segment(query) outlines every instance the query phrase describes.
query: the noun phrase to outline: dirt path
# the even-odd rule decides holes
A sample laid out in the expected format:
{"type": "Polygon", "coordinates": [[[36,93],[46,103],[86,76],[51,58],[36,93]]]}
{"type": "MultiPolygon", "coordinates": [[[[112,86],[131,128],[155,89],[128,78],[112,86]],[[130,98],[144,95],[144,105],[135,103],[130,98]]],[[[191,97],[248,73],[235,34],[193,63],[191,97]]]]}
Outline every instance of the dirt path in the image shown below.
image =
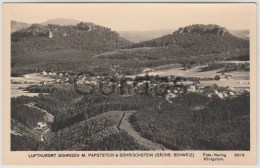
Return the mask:
{"type": "MultiPolygon", "coordinates": [[[[45,121],[38,121],[38,123],[40,122],[44,123],[48,122],[53,123],[54,119],[54,116],[52,114],[48,113],[49,112],[45,110],[36,106],[35,104],[36,104],[35,102],[31,102],[27,104],[25,104],[25,106],[36,109],[37,110],[43,113],[45,113],[44,118],[43,116],[44,120],[45,121]]],[[[43,126],[46,128],[42,128],[38,126],[33,129],[38,132],[40,135],[39,139],[43,142],[44,140],[45,142],[45,137],[44,139],[45,134],[49,132],[50,130],[50,126],[43,126]]]]}
{"type": "Polygon", "coordinates": [[[142,146],[150,150],[169,150],[162,145],[151,141],[141,136],[140,133],[135,131],[133,127],[129,121],[130,116],[134,114],[136,112],[134,111],[128,111],[123,113],[122,119],[119,125],[118,126],[119,129],[123,129],[123,130],[127,131],[128,134],[133,137],[136,142],[142,146]]]}
{"type": "Polygon", "coordinates": [[[37,110],[41,112],[46,114],[44,117],[44,118],[46,121],[47,122],[53,123],[54,120],[54,116],[47,111],[36,106],[34,105],[37,103],[33,102],[30,102],[32,103],[25,104],[25,106],[36,109],[37,110]]]}

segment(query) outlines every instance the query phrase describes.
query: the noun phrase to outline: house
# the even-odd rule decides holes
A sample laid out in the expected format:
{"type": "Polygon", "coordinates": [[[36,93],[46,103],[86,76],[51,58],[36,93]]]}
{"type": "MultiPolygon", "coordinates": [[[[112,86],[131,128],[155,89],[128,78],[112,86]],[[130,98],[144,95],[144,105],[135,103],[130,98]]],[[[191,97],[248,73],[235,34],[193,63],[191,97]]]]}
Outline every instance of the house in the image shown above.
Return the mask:
{"type": "Polygon", "coordinates": [[[226,78],[221,78],[218,80],[222,81],[226,81],[228,79],[226,78]]]}
{"type": "Polygon", "coordinates": [[[63,76],[62,72],[61,74],[60,72],[59,76],[63,76]]]}
{"type": "Polygon", "coordinates": [[[113,82],[109,82],[108,86],[113,86],[114,83],[113,82]]]}
{"type": "Polygon", "coordinates": [[[250,92],[250,89],[245,89],[246,92],[250,92]]]}
{"type": "Polygon", "coordinates": [[[55,79],[56,84],[57,83],[61,83],[61,79],[55,79]]]}
{"type": "Polygon", "coordinates": [[[41,136],[41,140],[43,143],[44,139],[44,136],[42,134],[41,136]]]}
{"type": "Polygon", "coordinates": [[[143,71],[144,73],[156,71],[154,69],[150,68],[145,68],[143,71]]]}
{"type": "Polygon", "coordinates": [[[188,91],[192,92],[196,92],[196,87],[193,85],[191,85],[188,90],[188,91]]]}
{"type": "Polygon", "coordinates": [[[225,98],[223,97],[225,96],[221,93],[218,93],[217,96],[221,99],[225,98]]]}
{"type": "Polygon", "coordinates": [[[51,31],[49,31],[49,38],[53,38],[53,35],[51,31]]]}
{"type": "Polygon", "coordinates": [[[48,75],[52,76],[54,74],[51,72],[49,72],[48,75]]]}
{"type": "Polygon", "coordinates": [[[85,80],[84,83],[87,84],[91,84],[91,81],[85,80]]]}
{"type": "Polygon", "coordinates": [[[82,84],[84,83],[84,79],[79,79],[77,82],[77,83],[82,84]]]}
{"type": "Polygon", "coordinates": [[[38,122],[37,124],[39,128],[43,128],[42,129],[47,126],[47,124],[42,122],[38,122]]]}
{"type": "Polygon", "coordinates": [[[62,35],[64,37],[68,36],[67,35],[67,32],[63,32],[62,35]]]}
{"type": "Polygon", "coordinates": [[[26,74],[22,76],[25,78],[29,78],[29,76],[30,75],[26,74]]]}
{"type": "Polygon", "coordinates": [[[19,133],[14,130],[11,130],[11,134],[18,136],[22,136],[23,135],[19,133]]]}
{"type": "Polygon", "coordinates": [[[227,93],[223,93],[223,96],[226,97],[228,96],[227,93]]]}
{"type": "Polygon", "coordinates": [[[212,98],[212,95],[210,94],[207,95],[208,98],[212,98]]]}
{"type": "Polygon", "coordinates": [[[233,96],[235,95],[234,92],[229,92],[230,95],[233,96]]]}
{"type": "Polygon", "coordinates": [[[172,94],[170,90],[168,90],[166,95],[165,99],[167,102],[172,104],[173,103],[172,98],[173,100],[176,96],[173,92],[172,94]]]}
{"type": "Polygon", "coordinates": [[[42,74],[44,76],[48,75],[49,74],[45,71],[43,71],[42,74]]]}
{"type": "Polygon", "coordinates": [[[226,74],[225,77],[225,78],[229,80],[229,78],[230,80],[232,76],[230,74],[226,74]]]}

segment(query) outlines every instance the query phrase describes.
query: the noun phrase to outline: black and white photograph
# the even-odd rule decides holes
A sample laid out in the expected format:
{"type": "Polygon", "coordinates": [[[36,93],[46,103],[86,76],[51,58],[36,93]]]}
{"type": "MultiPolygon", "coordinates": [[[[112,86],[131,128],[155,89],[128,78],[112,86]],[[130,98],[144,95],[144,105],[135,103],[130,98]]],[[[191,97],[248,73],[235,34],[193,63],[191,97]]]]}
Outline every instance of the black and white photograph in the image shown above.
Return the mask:
{"type": "Polygon", "coordinates": [[[200,4],[161,4],[148,3],[144,4],[125,3],[121,4],[99,4],[91,3],[79,5],[71,4],[69,8],[58,4],[49,4],[48,10],[28,6],[29,11],[23,13],[13,12],[10,22],[10,89],[11,94],[10,99],[10,151],[248,151],[252,150],[250,127],[252,84],[252,58],[257,56],[250,54],[250,26],[250,4],[218,4],[219,6],[200,4]]]}

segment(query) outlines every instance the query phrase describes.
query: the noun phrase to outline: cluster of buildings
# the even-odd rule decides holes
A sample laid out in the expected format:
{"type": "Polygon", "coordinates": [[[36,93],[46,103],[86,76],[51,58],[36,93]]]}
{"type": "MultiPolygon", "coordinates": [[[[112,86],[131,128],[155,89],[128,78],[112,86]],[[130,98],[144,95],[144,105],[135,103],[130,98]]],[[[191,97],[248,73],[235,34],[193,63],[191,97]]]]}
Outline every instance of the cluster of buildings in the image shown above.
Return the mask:
{"type": "MultiPolygon", "coordinates": [[[[166,95],[165,99],[170,103],[172,103],[172,99],[176,98],[176,97],[184,92],[196,92],[204,94],[209,98],[213,98],[215,96],[221,99],[238,95],[239,93],[236,92],[234,88],[230,88],[223,91],[214,90],[208,91],[210,90],[205,89],[205,86],[195,82],[195,83],[191,81],[185,81],[180,84],[181,85],[185,86],[183,88],[179,87],[175,87],[175,85],[173,82],[169,82],[168,85],[169,86],[166,95]]],[[[135,86],[134,84],[135,80],[133,79],[129,79],[131,80],[126,80],[125,85],[123,89],[125,90],[124,93],[126,95],[130,95],[137,91],[145,90],[144,89],[147,84],[149,85],[149,92],[155,92],[154,88],[158,87],[159,83],[155,83],[148,80],[149,81],[139,81],[135,86]]],[[[58,84],[63,83],[71,83],[70,78],[71,75],[68,73],[61,73],[49,72],[43,71],[41,75],[46,76],[53,78],[55,78],[54,82],[58,84]]],[[[85,75],[81,75],[79,76],[78,77],[77,84],[86,84],[86,85],[90,84],[95,86],[99,85],[99,81],[103,79],[103,77],[102,76],[98,76],[88,77],[85,75]]],[[[114,77],[116,82],[108,82],[105,87],[112,87],[114,85],[116,93],[117,91],[118,93],[122,84],[123,83],[117,82],[122,78],[116,75],[114,77]]],[[[231,79],[231,75],[228,75],[222,74],[220,79],[231,79]]],[[[153,69],[148,69],[145,71],[153,71],[153,69]]],[[[245,89],[245,90],[249,92],[250,91],[245,89]]]]}
{"type": "Polygon", "coordinates": [[[45,77],[48,77],[56,79],[53,81],[45,81],[41,84],[51,84],[55,83],[58,84],[65,83],[69,83],[70,79],[70,74],[68,73],[64,73],[48,72],[45,71],[41,72],[41,75],[45,77]]]}
{"type": "Polygon", "coordinates": [[[40,73],[44,76],[53,77],[58,77],[69,76],[69,73],[61,73],[57,74],[56,72],[48,72],[44,71],[40,73]]]}
{"type": "Polygon", "coordinates": [[[49,129],[50,126],[45,122],[38,122],[37,125],[38,126],[33,129],[38,130],[44,131],[43,132],[40,136],[40,139],[43,143],[45,141],[44,134],[49,131],[50,131],[50,127],[49,129]]]}
{"type": "Polygon", "coordinates": [[[235,92],[233,91],[224,91],[220,92],[216,90],[212,93],[207,94],[208,99],[209,98],[213,98],[211,97],[216,96],[221,99],[222,99],[232,96],[236,96],[235,92]]]}
{"type": "MultiPolygon", "coordinates": [[[[231,87],[229,87],[226,89],[225,90],[221,89],[221,91],[217,90],[217,89],[209,91],[210,90],[206,90],[204,86],[199,86],[191,85],[187,87],[187,91],[190,92],[199,92],[205,95],[210,99],[216,97],[220,99],[224,99],[230,97],[234,97],[239,95],[245,92],[250,92],[250,89],[246,88],[239,89],[237,90],[231,87]]],[[[177,97],[178,95],[182,93],[182,91],[175,90],[171,91],[172,90],[167,90],[167,95],[166,93],[165,99],[167,102],[172,104],[173,103],[173,99],[177,97]]]]}

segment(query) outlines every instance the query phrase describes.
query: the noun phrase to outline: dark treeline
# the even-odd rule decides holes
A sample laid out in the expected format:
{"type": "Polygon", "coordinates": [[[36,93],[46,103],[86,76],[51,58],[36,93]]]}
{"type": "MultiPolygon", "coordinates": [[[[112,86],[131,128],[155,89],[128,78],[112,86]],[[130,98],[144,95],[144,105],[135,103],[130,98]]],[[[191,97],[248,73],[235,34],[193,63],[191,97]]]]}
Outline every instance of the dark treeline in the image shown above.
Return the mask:
{"type": "Polygon", "coordinates": [[[11,118],[16,120],[20,122],[26,126],[30,128],[33,128],[37,126],[37,122],[40,121],[44,120],[43,119],[44,114],[36,109],[31,108],[25,105],[31,102],[34,102],[35,99],[38,99],[36,98],[32,98],[24,96],[22,96],[17,98],[12,98],[11,101],[12,106],[11,107],[11,118]]]}
{"type": "MultiPolygon", "coordinates": [[[[225,88],[211,87],[205,89],[205,93],[188,93],[174,99],[173,104],[169,104],[163,99],[157,96],[153,97],[149,96],[141,95],[133,97],[125,97],[118,94],[114,94],[109,97],[97,93],[87,96],[80,95],[67,85],[49,94],[31,98],[25,97],[20,97],[12,100],[12,119],[19,122],[32,129],[35,127],[38,121],[42,121],[43,117],[36,109],[30,108],[24,105],[34,101],[35,105],[53,114],[55,118],[52,124],[52,135],[46,135],[50,144],[44,145],[36,144],[33,148],[45,150],[69,150],[76,146],[80,150],[88,149],[91,150],[105,150],[120,149],[131,150],[138,149],[142,150],[142,148],[132,141],[128,135],[122,132],[117,134],[114,127],[109,127],[117,124],[121,115],[111,116],[104,117],[102,120],[90,120],[109,111],[116,111],[137,110],[137,113],[132,117],[130,121],[134,126],[137,131],[141,133],[144,137],[161,144],[168,148],[176,150],[200,149],[207,150],[249,150],[249,121],[250,103],[249,94],[245,93],[236,97],[227,98],[222,100],[217,97],[210,98],[206,97],[206,93],[216,90],[225,92],[225,88]],[[101,139],[97,141],[94,135],[102,130],[110,133],[105,139],[101,139]],[[125,144],[129,144],[126,148],[125,144]]],[[[27,138],[18,140],[21,137],[15,136],[13,149],[20,149],[16,144],[27,143],[27,138]]]]}
{"type": "Polygon", "coordinates": [[[56,89],[54,85],[32,85],[28,87],[24,90],[34,93],[50,93],[55,91],[56,89]]]}
{"type": "Polygon", "coordinates": [[[203,67],[202,66],[201,71],[209,71],[219,69],[223,69],[220,71],[225,72],[239,70],[250,71],[250,67],[249,63],[220,63],[214,62],[209,64],[205,67],[203,67]]]}
{"type": "Polygon", "coordinates": [[[205,96],[197,94],[188,95],[181,97],[175,99],[173,104],[162,104],[159,112],[156,107],[157,106],[152,105],[148,108],[141,109],[131,120],[132,123],[137,131],[140,131],[143,136],[151,140],[162,144],[166,147],[175,150],[186,150],[190,149],[207,150],[249,150],[250,148],[249,122],[250,114],[250,101],[248,92],[236,97],[222,100],[216,97],[210,100],[205,96]]]}
{"type": "Polygon", "coordinates": [[[37,141],[33,138],[25,136],[19,136],[11,135],[11,151],[33,151],[41,149],[39,148],[41,144],[41,143],[37,141]]]}

